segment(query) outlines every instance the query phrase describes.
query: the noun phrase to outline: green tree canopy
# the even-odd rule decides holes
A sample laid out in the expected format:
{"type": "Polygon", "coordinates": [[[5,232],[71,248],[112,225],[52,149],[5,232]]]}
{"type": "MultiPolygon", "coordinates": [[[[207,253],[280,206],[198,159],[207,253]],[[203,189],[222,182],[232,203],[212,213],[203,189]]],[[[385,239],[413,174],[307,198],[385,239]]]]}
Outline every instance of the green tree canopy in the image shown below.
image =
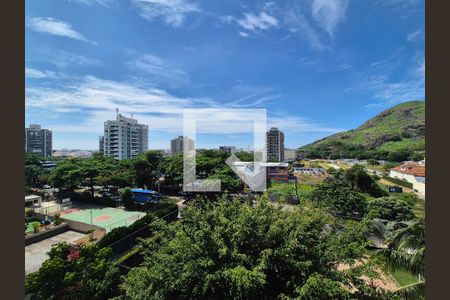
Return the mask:
{"type": "Polygon", "coordinates": [[[406,221],[410,220],[414,218],[414,213],[412,209],[409,204],[395,197],[384,197],[371,200],[368,205],[368,218],[376,218],[385,219],[391,221],[406,221]]]}
{"type": "Polygon", "coordinates": [[[370,175],[367,174],[363,166],[359,165],[354,165],[349,170],[341,171],[336,174],[336,178],[342,181],[349,186],[356,190],[361,192],[366,193],[374,197],[379,197],[387,195],[387,193],[379,187],[377,183],[372,179],[370,175]]]}
{"type": "Polygon", "coordinates": [[[367,203],[366,198],[363,194],[343,183],[332,179],[325,180],[312,192],[310,197],[317,205],[326,207],[333,213],[345,216],[351,216],[354,214],[365,214],[367,203]]]}
{"type": "Polygon", "coordinates": [[[83,246],[77,251],[71,250],[71,246],[65,243],[61,243],[53,246],[49,254],[49,259],[44,262],[38,272],[32,273],[27,276],[25,282],[26,293],[30,293],[34,294],[34,299],[106,299],[117,294],[117,288],[120,278],[120,272],[110,261],[111,250],[108,248],[99,249],[95,246],[83,246]]]}
{"type": "Polygon", "coordinates": [[[223,199],[215,204],[197,201],[185,211],[182,219],[174,224],[155,223],[160,228],[153,237],[144,241],[142,245],[145,259],[143,265],[132,269],[126,277],[123,286],[126,293],[125,299],[273,299],[283,296],[292,297],[304,294],[312,290],[318,293],[314,278],[327,279],[325,289],[328,295],[336,296],[340,299],[346,299],[350,285],[357,282],[356,273],[339,272],[336,267],[339,262],[351,263],[363,255],[365,243],[364,229],[356,226],[350,229],[337,225],[335,220],[324,212],[314,209],[290,212],[284,211],[263,200],[253,207],[238,201],[227,201],[223,199]]]}

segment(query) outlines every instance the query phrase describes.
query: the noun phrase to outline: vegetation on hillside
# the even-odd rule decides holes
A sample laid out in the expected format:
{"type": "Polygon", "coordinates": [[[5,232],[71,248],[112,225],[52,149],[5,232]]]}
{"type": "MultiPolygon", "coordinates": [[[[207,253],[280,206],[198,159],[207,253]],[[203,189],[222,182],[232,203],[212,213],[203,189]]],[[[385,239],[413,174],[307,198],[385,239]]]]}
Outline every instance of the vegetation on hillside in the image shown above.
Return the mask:
{"type": "Polygon", "coordinates": [[[366,122],[358,128],[330,136],[298,149],[298,152],[301,156],[311,158],[326,158],[335,159],[339,158],[380,159],[391,161],[418,160],[423,159],[425,147],[425,101],[412,101],[400,104],[384,111],[366,122]]]}

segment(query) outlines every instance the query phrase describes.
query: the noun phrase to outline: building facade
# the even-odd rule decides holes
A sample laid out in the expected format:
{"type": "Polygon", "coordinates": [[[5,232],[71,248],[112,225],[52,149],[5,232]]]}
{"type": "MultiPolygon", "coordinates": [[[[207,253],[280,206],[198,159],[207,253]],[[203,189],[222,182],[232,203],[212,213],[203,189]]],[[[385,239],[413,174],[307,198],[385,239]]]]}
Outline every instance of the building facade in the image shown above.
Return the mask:
{"type": "Polygon", "coordinates": [[[139,124],[137,120],[123,116],[117,111],[116,120],[109,120],[104,123],[103,150],[104,155],[116,158],[120,160],[132,158],[148,149],[148,125],[139,124]]]}
{"type": "Polygon", "coordinates": [[[39,155],[45,157],[52,157],[52,131],[46,129],[42,129],[40,125],[34,124],[30,124],[30,128],[25,128],[25,152],[34,154],[39,155]]]}
{"type": "Polygon", "coordinates": [[[104,153],[104,136],[99,136],[99,151],[100,153],[104,153]]]}
{"type": "Polygon", "coordinates": [[[236,147],[234,146],[229,146],[223,145],[225,146],[219,146],[219,150],[226,152],[231,154],[237,152],[236,147]]]}
{"type": "Polygon", "coordinates": [[[182,153],[184,148],[184,144],[185,142],[188,148],[187,151],[193,150],[195,149],[195,145],[194,140],[191,139],[187,137],[179,136],[176,138],[171,140],[171,154],[182,153]]]}
{"type": "Polygon", "coordinates": [[[406,163],[397,167],[390,169],[389,173],[389,177],[405,180],[413,185],[413,191],[418,195],[423,198],[425,197],[425,182],[426,174],[425,165],[423,164],[410,163],[406,163]]]}
{"type": "Polygon", "coordinates": [[[277,128],[272,127],[266,134],[266,145],[267,157],[267,161],[272,162],[283,162],[285,158],[284,157],[284,133],[277,128]]]}

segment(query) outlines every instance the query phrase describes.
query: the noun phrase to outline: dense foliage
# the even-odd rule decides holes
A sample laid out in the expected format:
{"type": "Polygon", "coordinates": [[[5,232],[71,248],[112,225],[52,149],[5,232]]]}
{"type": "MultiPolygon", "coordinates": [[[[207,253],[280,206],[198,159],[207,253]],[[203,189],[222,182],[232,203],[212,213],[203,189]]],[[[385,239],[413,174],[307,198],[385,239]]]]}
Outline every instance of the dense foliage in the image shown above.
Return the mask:
{"type": "Polygon", "coordinates": [[[348,217],[356,215],[362,216],[366,211],[367,201],[365,195],[355,190],[344,183],[330,179],[325,180],[312,192],[310,197],[313,202],[322,207],[326,207],[334,214],[348,217]]]}
{"type": "Polygon", "coordinates": [[[361,165],[354,165],[349,169],[344,171],[340,170],[335,174],[335,178],[357,191],[371,195],[369,196],[377,197],[386,196],[388,193],[381,189],[371,176],[366,173],[365,168],[361,165]]]}
{"type": "Polygon", "coordinates": [[[49,253],[49,259],[44,262],[38,272],[30,274],[26,278],[25,285],[26,293],[33,293],[33,299],[106,299],[117,294],[117,288],[120,281],[120,274],[119,269],[110,262],[110,248],[104,248],[100,249],[95,246],[83,246],[78,250],[72,250],[70,245],[65,243],[54,245],[49,253]]]}
{"type": "Polygon", "coordinates": [[[401,200],[396,197],[383,197],[381,198],[374,199],[369,202],[367,210],[368,210],[368,218],[378,218],[387,220],[392,221],[406,221],[410,220],[414,218],[414,213],[410,205],[404,201],[401,200]]]}
{"type": "Polygon", "coordinates": [[[125,299],[230,299],[273,299],[279,297],[299,297],[303,299],[313,299],[309,296],[323,292],[321,299],[347,299],[351,286],[358,286],[360,292],[365,291],[363,282],[357,278],[364,267],[350,271],[339,271],[335,268],[339,262],[351,263],[362,256],[365,244],[364,231],[361,224],[345,227],[339,226],[333,218],[322,211],[313,209],[300,211],[286,212],[264,201],[254,206],[236,201],[222,200],[215,204],[198,201],[186,211],[182,219],[174,224],[159,224],[160,228],[154,236],[143,243],[145,260],[144,264],[131,270],[125,279],[123,286],[126,292],[125,299]],[[322,287],[318,283],[319,279],[326,283],[322,287]]]}

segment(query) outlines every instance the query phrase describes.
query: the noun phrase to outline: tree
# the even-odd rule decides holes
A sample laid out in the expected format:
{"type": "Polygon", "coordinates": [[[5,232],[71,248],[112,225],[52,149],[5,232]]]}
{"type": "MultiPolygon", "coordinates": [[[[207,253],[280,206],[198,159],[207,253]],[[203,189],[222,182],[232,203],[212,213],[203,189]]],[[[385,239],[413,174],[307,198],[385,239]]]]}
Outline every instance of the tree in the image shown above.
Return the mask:
{"type": "Polygon", "coordinates": [[[79,168],[80,164],[80,159],[66,159],[68,160],[63,160],[59,162],[55,169],[53,169],[49,179],[52,186],[58,188],[68,191],[72,191],[80,185],[83,179],[82,173],[81,173],[79,168]]]}
{"type": "Polygon", "coordinates": [[[425,299],[425,223],[423,219],[417,219],[404,228],[401,228],[391,233],[387,239],[388,245],[388,249],[383,249],[378,251],[379,254],[386,258],[388,265],[393,269],[405,269],[419,276],[419,280],[415,283],[399,289],[395,292],[404,299],[425,299]]]}
{"type": "Polygon", "coordinates": [[[420,161],[424,159],[425,158],[425,154],[420,152],[415,152],[415,153],[411,155],[411,158],[412,160],[418,162],[416,161],[420,161]]]}
{"type": "Polygon", "coordinates": [[[326,179],[312,192],[310,197],[313,201],[315,203],[320,206],[328,207],[331,212],[343,216],[351,216],[356,213],[361,215],[365,213],[367,204],[365,196],[361,193],[355,190],[343,183],[332,179],[326,179]]]}
{"type": "Polygon", "coordinates": [[[322,211],[310,210],[287,212],[273,206],[265,201],[260,201],[253,207],[246,203],[222,199],[216,203],[196,201],[185,211],[181,220],[173,224],[153,223],[159,228],[154,236],[144,241],[142,245],[144,260],[143,265],[132,269],[125,278],[123,286],[126,294],[123,299],[148,299],[156,297],[162,299],[273,299],[284,296],[291,297],[307,291],[313,278],[328,279],[326,288],[330,295],[343,299],[349,294],[344,288],[338,289],[337,284],[349,288],[359,275],[338,271],[335,266],[342,261],[350,263],[361,257],[364,252],[364,231],[355,229],[350,233],[344,228],[337,226],[333,218],[322,211]]]}
{"type": "Polygon", "coordinates": [[[303,300],[314,300],[318,299],[327,300],[344,300],[351,299],[351,294],[346,290],[343,287],[339,281],[335,281],[331,279],[325,278],[319,274],[315,274],[308,278],[308,279],[304,285],[296,291],[297,295],[296,299],[303,300]]]}
{"type": "Polygon", "coordinates": [[[404,201],[400,200],[395,197],[383,197],[381,198],[375,199],[369,202],[368,207],[368,218],[378,218],[387,220],[392,221],[407,221],[413,219],[415,215],[410,205],[404,201]]]}
{"type": "Polygon", "coordinates": [[[396,162],[400,162],[404,161],[409,160],[412,154],[412,152],[410,149],[406,148],[403,148],[398,150],[390,152],[388,155],[387,160],[389,161],[396,162]]]}
{"type": "Polygon", "coordinates": [[[152,187],[161,174],[161,165],[163,160],[163,156],[161,151],[152,150],[141,154],[134,159],[133,158],[132,166],[134,170],[135,174],[135,180],[137,185],[141,187],[148,186],[152,187]]]}
{"type": "Polygon", "coordinates": [[[239,151],[234,154],[242,161],[247,162],[253,162],[254,160],[254,154],[253,152],[239,151]]]}
{"type": "Polygon", "coordinates": [[[97,178],[100,174],[100,172],[97,166],[92,160],[88,160],[79,165],[79,170],[78,168],[79,175],[82,179],[81,183],[84,185],[88,186],[90,190],[92,199],[94,198],[94,186],[96,185],[97,179],[97,178]]]}
{"type": "Polygon", "coordinates": [[[111,251],[109,248],[98,248],[94,245],[88,246],[82,246],[78,250],[72,249],[70,245],[66,243],[61,243],[53,246],[48,254],[50,258],[44,262],[38,272],[32,273],[27,276],[25,282],[26,293],[30,293],[34,294],[34,299],[106,299],[116,295],[120,277],[120,273],[117,267],[110,261],[111,251]]]}
{"type": "Polygon", "coordinates": [[[183,182],[183,155],[182,153],[178,153],[167,157],[164,162],[162,169],[162,171],[165,175],[165,184],[169,185],[173,185],[180,186],[183,182]]]}
{"type": "Polygon", "coordinates": [[[134,199],[133,201],[133,196],[130,188],[128,187],[125,188],[121,190],[120,191],[120,197],[123,204],[126,209],[130,209],[133,207],[134,199]]]}
{"type": "Polygon", "coordinates": [[[387,193],[379,187],[377,183],[367,174],[363,166],[359,165],[354,165],[349,169],[339,173],[335,176],[340,180],[341,180],[346,184],[356,190],[361,192],[366,193],[374,197],[379,197],[387,195],[387,193]]]}

